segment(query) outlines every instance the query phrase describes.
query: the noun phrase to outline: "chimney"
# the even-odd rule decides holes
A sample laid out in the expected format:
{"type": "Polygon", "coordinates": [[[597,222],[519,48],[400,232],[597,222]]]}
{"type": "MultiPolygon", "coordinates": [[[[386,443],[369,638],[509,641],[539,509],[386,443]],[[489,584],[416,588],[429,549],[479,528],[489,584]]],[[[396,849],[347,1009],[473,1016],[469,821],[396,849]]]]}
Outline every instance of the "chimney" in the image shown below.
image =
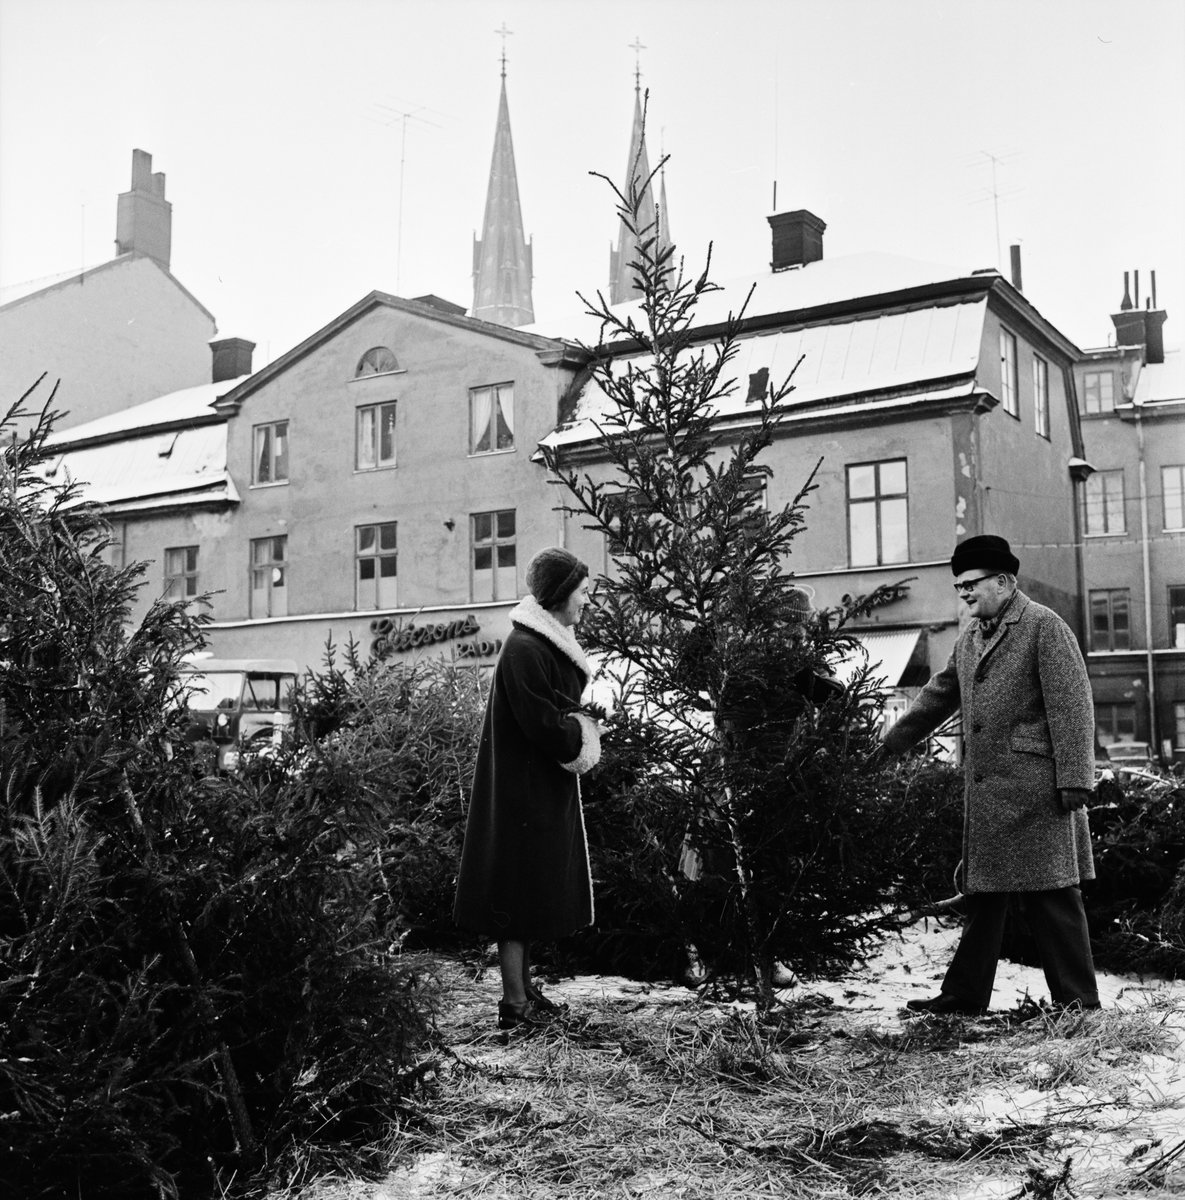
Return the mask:
{"type": "Polygon", "coordinates": [[[1023,292],[1021,261],[1021,248],[1019,244],[1012,244],[1010,248],[1011,274],[1011,281],[1013,285],[1018,292],[1023,292]]]}
{"type": "Polygon", "coordinates": [[[245,339],[236,337],[212,339],[209,344],[212,352],[212,383],[219,383],[235,379],[252,373],[252,353],[256,344],[245,339]]]}
{"type": "Polygon", "coordinates": [[[1155,272],[1152,273],[1152,295],[1149,299],[1149,306],[1144,309],[1139,308],[1138,272],[1135,273],[1136,301],[1133,306],[1129,291],[1129,272],[1124,272],[1124,297],[1120,312],[1111,316],[1116,332],[1117,346],[1141,346],[1144,350],[1144,361],[1149,364],[1159,364],[1164,362],[1163,326],[1167,318],[1167,312],[1155,308],[1155,272]]]}
{"type": "Polygon", "coordinates": [[[167,271],[170,263],[171,245],[171,204],[165,200],[165,174],[151,172],[151,154],[135,148],[132,159],[132,184],[130,192],[118,195],[116,255],[140,254],[151,258],[167,271]]]}
{"type": "Polygon", "coordinates": [[[772,254],[771,269],[776,272],[822,260],[823,256],[823,234],[826,228],[825,222],[807,210],[796,211],[771,215],[767,218],[772,231],[772,254]]]}

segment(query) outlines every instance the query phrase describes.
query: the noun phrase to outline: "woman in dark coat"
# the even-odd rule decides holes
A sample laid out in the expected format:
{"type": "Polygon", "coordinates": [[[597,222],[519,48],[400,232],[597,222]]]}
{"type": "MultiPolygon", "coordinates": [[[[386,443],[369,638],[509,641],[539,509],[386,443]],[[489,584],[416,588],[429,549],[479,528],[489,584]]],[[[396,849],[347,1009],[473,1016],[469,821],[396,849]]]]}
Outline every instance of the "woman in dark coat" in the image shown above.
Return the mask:
{"type": "Polygon", "coordinates": [[[600,760],[599,728],[593,719],[577,710],[591,671],[573,633],[587,600],[587,566],[566,550],[551,547],[534,556],[526,571],[530,595],[510,613],[512,628],[498,661],[482,729],[458,881],[453,918],[460,927],[497,939],[503,986],[499,1028],[537,1021],[557,1009],[530,980],[530,942],[564,936],[593,922],[593,897],[578,778],[600,760]]]}

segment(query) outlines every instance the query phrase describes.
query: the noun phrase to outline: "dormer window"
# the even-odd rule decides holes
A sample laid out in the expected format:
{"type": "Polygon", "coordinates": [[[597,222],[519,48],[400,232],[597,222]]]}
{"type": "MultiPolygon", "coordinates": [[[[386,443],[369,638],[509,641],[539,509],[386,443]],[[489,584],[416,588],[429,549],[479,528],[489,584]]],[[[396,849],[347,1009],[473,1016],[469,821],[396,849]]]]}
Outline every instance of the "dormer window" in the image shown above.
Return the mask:
{"type": "Polygon", "coordinates": [[[393,373],[400,369],[397,358],[391,349],[385,346],[377,346],[366,351],[359,361],[356,370],[356,377],[393,373]]]}

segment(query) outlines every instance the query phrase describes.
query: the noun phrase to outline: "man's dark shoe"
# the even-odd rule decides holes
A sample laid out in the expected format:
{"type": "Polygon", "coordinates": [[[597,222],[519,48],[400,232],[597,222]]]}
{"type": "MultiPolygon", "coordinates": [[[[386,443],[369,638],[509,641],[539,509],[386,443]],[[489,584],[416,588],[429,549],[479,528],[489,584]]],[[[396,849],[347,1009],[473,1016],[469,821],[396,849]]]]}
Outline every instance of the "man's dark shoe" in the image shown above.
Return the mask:
{"type": "Polygon", "coordinates": [[[950,994],[941,993],[937,996],[927,999],[909,1000],[906,1006],[910,1011],[935,1015],[981,1015],[987,1011],[986,1007],[969,1004],[950,994]]]}

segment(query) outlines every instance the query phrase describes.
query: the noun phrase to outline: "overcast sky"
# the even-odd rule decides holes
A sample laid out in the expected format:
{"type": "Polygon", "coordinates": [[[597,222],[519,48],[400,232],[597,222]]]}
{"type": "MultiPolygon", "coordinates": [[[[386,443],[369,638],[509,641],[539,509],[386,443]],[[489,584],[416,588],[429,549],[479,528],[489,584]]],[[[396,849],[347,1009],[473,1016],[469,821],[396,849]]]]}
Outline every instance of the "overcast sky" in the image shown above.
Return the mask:
{"type": "Polygon", "coordinates": [[[1155,270],[1169,345],[1181,345],[1185,309],[1185,0],[993,0],[856,0],[173,0],[0,0],[0,287],[111,258],[118,194],[129,187],[132,148],[150,151],[173,206],[173,273],[217,316],[220,332],[255,339],[261,366],[375,289],[472,303],[471,240],[482,219],[498,98],[500,27],[506,23],[509,101],[525,227],[534,237],[534,309],[541,320],[573,311],[576,291],[606,287],[615,220],[608,188],[589,171],[624,177],[632,111],[636,39],[640,39],[643,85],[651,90],[650,160],[665,146],[672,235],[694,265],[713,241],[718,280],[766,267],[775,161],[780,209],[806,207],[827,221],[826,257],[877,250],[973,269],[998,264],[989,154],[997,156],[1000,244],[1023,243],[1025,293],[1081,347],[1105,344],[1126,269],[1155,270]],[[394,111],[417,111],[407,123],[399,254],[401,125],[394,111]]]}

